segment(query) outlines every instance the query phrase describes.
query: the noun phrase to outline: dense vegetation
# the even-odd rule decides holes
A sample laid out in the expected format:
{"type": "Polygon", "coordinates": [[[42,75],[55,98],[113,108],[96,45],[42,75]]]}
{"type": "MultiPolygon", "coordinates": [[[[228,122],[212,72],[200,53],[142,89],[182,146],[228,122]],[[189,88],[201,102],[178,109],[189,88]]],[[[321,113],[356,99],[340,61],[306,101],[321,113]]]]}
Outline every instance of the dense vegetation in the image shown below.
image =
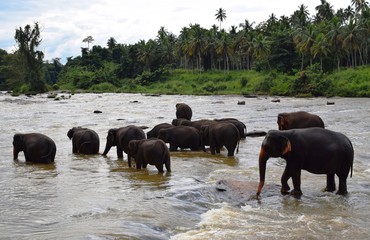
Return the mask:
{"type": "MultiPolygon", "coordinates": [[[[351,0],[352,4],[345,9],[335,10],[326,0],[321,0],[321,4],[315,7],[316,13],[310,16],[306,6],[302,5],[288,17],[283,15],[278,19],[273,13],[264,21],[255,26],[247,20],[225,32],[221,24],[227,15],[225,9],[219,8],[215,15],[220,25],[205,30],[198,24],[191,24],[187,27],[183,27],[178,37],[161,27],[156,38],[130,45],[119,43],[112,37],[107,40],[107,47],[96,45],[90,47],[94,40],[90,35],[82,41],[88,43],[88,48],[81,48],[81,56],[67,58],[67,64],[62,65],[58,59],[43,64],[44,76],[40,77],[37,73],[30,74],[30,65],[26,60],[39,61],[42,56],[35,48],[24,48],[18,39],[19,33],[30,34],[38,27],[36,22],[34,30],[27,25],[25,29],[18,29],[15,37],[20,49],[11,55],[0,49],[0,89],[20,92],[35,91],[45,91],[45,87],[39,81],[37,86],[32,79],[45,79],[45,83],[55,89],[84,90],[96,92],[135,92],[193,94],[262,94],[308,96],[370,96],[369,66],[370,18],[370,8],[365,0],[351,0]]],[[[32,41],[24,45],[29,47],[32,41]]]]}

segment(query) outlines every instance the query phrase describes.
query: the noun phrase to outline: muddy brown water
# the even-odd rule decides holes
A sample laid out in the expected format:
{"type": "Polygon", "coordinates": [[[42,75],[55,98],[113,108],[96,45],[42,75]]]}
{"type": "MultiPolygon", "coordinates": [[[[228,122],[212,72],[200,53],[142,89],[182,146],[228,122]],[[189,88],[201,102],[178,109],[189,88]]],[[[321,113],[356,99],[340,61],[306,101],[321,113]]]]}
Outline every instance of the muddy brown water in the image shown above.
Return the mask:
{"type": "Polygon", "coordinates": [[[272,102],[270,97],[246,98],[239,96],[147,96],[139,94],[76,94],[56,102],[45,95],[12,97],[3,92],[0,96],[0,117],[2,130],[0,136],[0,239],[267,239],[295,239],[299,238],[314,239],[368,239],[370,235],[370,99],[332,98],[333,105],[326,105],[328,99],[322,98],[299,99],[293,98],[280,98],[280,102],[272,102]],[[329,129],[342,132],[350,138],[354,146],[355,154],[353,177],[348,179],[348,196],[344,197],[320,191],[325,185],[325,176],[302,172],[302,198],[298,199],[280,194],[280,178],[285,166],[284,159],[270,159],[267,165],[266,182],[261,201],[254,200],[258,179],[258,154],[263,137],[249,138],[241,141],[239,151],[234,157],[226,157],[226,150],[214,156],[209,153],[184,151],[171,153],[172,173],[158,174],[156,168],[150,164],[146,170],[128,169],[126,155],[123,160],[118,160],[114,146],[105,158],[101,155],[85,156],[72,154],[72,145],[66,134],[72,126],[90,127],[100,135],[100,153],[104,150],[106,134],[110,128],[130,125],[147,126],[149,130],[158,123],[166,122],[170,123],[175,116],[175,106],[176,102],[185,102],[193,108],[193,119],[234,117],[244,122],[249,131],[265,131],[277,128],[276,117],[278,113],[302,110],[320,115],[329,129]],[[19,156],[19,161],[12,161],[12,138],[14,133],[41,132],[51,137],[57,144],[56,164],[50,165],[25,164],[23,152],[19,156]],[[222,184],[223,191],[216,190],[217,184],[222,184]],[[238,101],[245,101],[245,105],[238,105],[238,101]],[[94,110],[101,110],[101,114],[94,114],[94,110]]]}

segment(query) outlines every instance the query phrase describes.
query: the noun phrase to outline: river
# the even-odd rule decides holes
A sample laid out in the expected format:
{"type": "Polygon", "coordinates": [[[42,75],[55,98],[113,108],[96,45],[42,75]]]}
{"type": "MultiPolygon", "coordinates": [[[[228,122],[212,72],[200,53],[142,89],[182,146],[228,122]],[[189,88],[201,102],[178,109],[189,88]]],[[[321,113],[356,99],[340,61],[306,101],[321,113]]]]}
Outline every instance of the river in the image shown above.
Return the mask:
{"type": "Polygon", "coordinates": [[[271,97],[246,98],[242,96],[188,96],[172,95],[150,96],[138,94],[66,94],[57,102],[44,94],[29,97],[25,96],[13,97],[5,93],[0,93],[0,115],[2,130],[0,136],[0,239],[223,239],[370,239],[370,99],[360,98],[280,98],[280,102],[273,102],[271,97]],[[150,164],[145,170],[128,169],[126,154],[123,160],[118,160],[114,146],[105,157],[100,155],[86,156],[72,154],[72,144],[67,135],[68,130],[75,126],[89,127],[100,135],[100,154],[105,148],[107,130],[128,125],[148,126],[147,132],[158,123],[169,122],[175,117],[175,103],[185,102],[193,108],[193,120],[233,117],[245,123],[249,131],[265,131],[277,128],[276,119],[278,113],[302,110],[317,114],[324,120],[326,128],[344,133],[351,139],[355,150],[353,177],[347,180],[349,194],[345,197],[321,191],[327,181],[325,175],[315,175],[302,171],[302,197],[298,199],[280,194],[280,178],[285,166],[285,161],[278,158],[268,160],[265,185],[260,202],[254,198],[259,178],[258,169],[258,155],[263,137],[249,138],[241,141],[238,154],[229,158],[224,150],[218,156],[209,153],[185,151],[171,152],[171,173],[158,174],[157,169],[150,164]],[[23,152],[19,154],[19,161],[12,161],[12,140],[14,133],[40,132],[52,138],[57,146],[55,165],[25,164],[23,152]],[[226,192],[217,191],[216,186],[220,180],[230,184],[226,192]],[[94,110],[101,110],[101,114],[94,114],[94,110]],[[327,101],[334,102],[334,105],[326,105],[327,101]],[[245,101],[244,105],[236,104],[240,101],[245,101]]]}

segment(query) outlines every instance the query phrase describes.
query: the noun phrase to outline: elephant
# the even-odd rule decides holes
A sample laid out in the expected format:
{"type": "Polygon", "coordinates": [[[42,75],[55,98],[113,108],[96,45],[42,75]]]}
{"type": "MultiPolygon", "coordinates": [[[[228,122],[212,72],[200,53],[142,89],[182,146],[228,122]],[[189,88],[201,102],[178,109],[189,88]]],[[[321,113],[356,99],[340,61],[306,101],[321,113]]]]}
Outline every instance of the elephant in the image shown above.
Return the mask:
{"type": "Polygon", "coordinates": [[[192,110],[190,106],[184,103],[177,103],[176,106],[176,118],[183,118],[189,120],[191,120],[192,116],[192,110]]]}
{"type": "Polygon", "coordinates": [[[99,151],[100,144],[100,140],[98,134],[93,130],[87,128],[77,127],[73,127],[68,131],[67,135],[72,141],[72,152],[76,154],[80,153],[81,154],[97,154],[99,151]]]}
{"type": "Polygon", "coordinates": [[[201,126],[203,125],[207,125],[215,123],[215,121],[214,120],[204,119],[192,121],[184,119],[174,119],[173,118],[172,125],[179,126],[190,126],[195,128],[199,131],[201,130],[201,126]]]}
{"type": "Polygon", "coordinates": [[[214,119],[214,121],[219,122],[229,122],[233,124],[237,127],[241,139],[245,139],[246,137],[247,129],[245,124],[237,119],[233,118],[224,118],[220,119],[214,119]]]}
{"type": "Polygon", "coordinates": [[[165,142],[159,139],[155,138],[150,138],[152,139],[132,140],[130,141],[128,147],[129,154],[135,159],[136,163],[136,168],[141,170],[141,167],[146,168],[147,164],[155,165],[158,171],[162,173],[163,172],[163,164],[165,165],[167,172],[171,172],[170,161],[170,153],[168,148],[165,142]]]}
{"type": "Polygon", "coordinates": [[[280,130],[285,130],[301,128],[318,127],[325,128],[323,120],[317,115],[313,114],[303,111],[297,111],[299,112],[282,113],[278,114],[277,121],[279,131],[280,130]]]}
{"type": "Polygon", "coordinates": [[[14,135],[13,140],[13,159],[16,160],[18,159],[18,155],[20,151],[24,152],[26,162],[43,163],[53,163],[55,159],[56,151],[56,146],[54,141],[49,137],[43,134],[39,133],[31,133],[21,134],[19,133],[14,135]]]}
{"type": "Polygon", "coordinates": [[[221,148],[224,146],[228,151],[228,156],[233,156],[236,148],[238,153],[240,138],[239,131],[234,124],[227,122],[219,122],[209,125],[203,125],[200,132],[203,151],[206,152],[205,145],[209,143],[211,154],[220,153],[221,148]]]}
{"type": "Polygon", "coordinates": [[[174,125],[167,123],[161,123],[153,127],[153,129],[147,132],[147,136],[148,140],[149,138],[153,138],[153,137],[157,138],[159,130],[165,128],[173,127],[174,125]]]}
{"type": "Polygon", "coordinates": [[[201,145],[200,134],[198,130],[196,128],[187,126],[175,126],[171,128],[161,129],[158,134],[158,138],[162,140],[166,143],[169,143],[170,147],[170,151],[177,151],[178,148],[185,149],[189,148],[194,151],[199,150],[201,149],[201,145]]]}
{"type": "Polygon", "coordinates": [[[343,195],[347,194],[347,188],[346,181],[350,170],[352,175],[354,152],[352,144],[350,140],[344,134],[326,129],[316,127],[312,128],[286,130],[282,131],[276,130],[270,130],[265,137],[262,143],[259,156],[259,168],[260,180],[257,192],[257,197],[259,197],[265,181],[266,164],[269,157],[280,157],[286,160],[286,167],[281,178],[281,193],[285,194],[289,193],[290,188],[287,182],[291,177],[294,188],[290,193],[295,196],[302,196],[301,185],[301,170],[303,169],[314,174],[327,174],[327,181],[325,191],[332,192],[336,190],[335,179],[335,173],[339,178],[339,187],[337,194],[343,195]]]}
{"type": "Polygon", "coordinates": [[[132,125],[127,125],[129,126],[118,128],[114,128],[109,130],[107,136],[107,140],[105,149],[102,155],[105,156],[109,151],[112,146],[116,146],[117,153],[117,157],[119,158],[123,158],[123,151],[127,154],[128,154],[128,161],[130,167],[131,165],[131,157],[128,153],[128,146],[129,142],[132,140],[137,140],[146,139],[146,136],[142,128],[132,125]]]}

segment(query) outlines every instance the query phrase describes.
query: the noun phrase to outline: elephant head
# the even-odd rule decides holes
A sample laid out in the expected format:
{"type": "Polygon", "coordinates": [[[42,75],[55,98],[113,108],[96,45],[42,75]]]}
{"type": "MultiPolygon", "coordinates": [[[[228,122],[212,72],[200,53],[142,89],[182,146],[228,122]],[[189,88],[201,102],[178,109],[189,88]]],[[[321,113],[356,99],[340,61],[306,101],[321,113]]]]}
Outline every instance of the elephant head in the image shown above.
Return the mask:
{"type": "Polygon", "coordinates": [[[259,156],[259,168],[260,180],[257,192],[257,196],[259,196],[263,187],[265,180],[266,166],[267,160],[271,157],[281,157],[291,151],[291,143],[289,139],[281,135],[279,135],[279,131],[269,131],[262,143],[262,144],[259,156]]]}
{"type": "Polygon", "coordinates": [[[159,129],[158,135],[158,139],[164,140],[163,141],[168,143],[169,141],[169,135],[167,129],[161,129],[160,131],[159,129]]]}
{"type": "Polygon", "coordinates": [[[78,128],[79,128],[81,127],[75,128],[77,127],[75,127],[71,128],[68,132],[67,135],[70,140],[72,139],[75,132],[78,128]]]}
{"type": "Polygon", "coordinates": [[[117,142],[118,142],[116,134],[117,134],[118,129],[110,129],[108,132],[106,140],[106,146],[104,151],[102,155],[106,155],[109,151],[112,146],[117,146],[117,142]]]}
{"type": "Polygon", "coordinates": [[[23,135],[21,134],[15,134],[13,138],[13,158],[14,160],[18,159],[18,156],[19,152],[23,151],[24,150],[23,139],[23,135]]]}
{"type": "Polygon", "coordinates": [[[281,130],[287,130],[288,128],[288,124],[287,120],[288,121],[286,117],[286,114],[285,113],[282,113],[278,114],[277,125],[278,123],[278,129],[281,130]]]}

